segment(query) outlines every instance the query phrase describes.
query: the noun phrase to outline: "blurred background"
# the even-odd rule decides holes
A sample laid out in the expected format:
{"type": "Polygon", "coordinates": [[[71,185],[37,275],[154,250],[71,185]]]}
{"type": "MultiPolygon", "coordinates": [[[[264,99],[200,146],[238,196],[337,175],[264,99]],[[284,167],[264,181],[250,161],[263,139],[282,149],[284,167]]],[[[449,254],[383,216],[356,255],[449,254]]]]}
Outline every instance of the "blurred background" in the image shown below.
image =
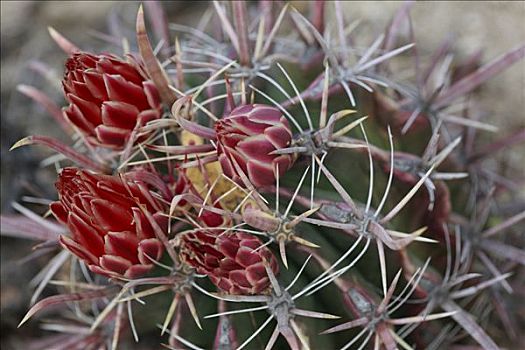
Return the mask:
{"type": "MultiPolygon", "coordinates": [[[[55,169],[51,168],[37,171],[40,161],[51,154],[38,147],[21,148],[14,152],[7,151],[18,139],[34,133],[62,138],[61,134],[45,111],[15,89],[18,84],[33,85],[47,92],[59,105],[63,104],[59,82],[66,57],[48,35],[47,27],[51,26],[82,48],[87,50],[102,51],[113,46],[105,40],[104,33],[117,30],[134,45],[134,23],[139,1],[1,1],[1,213],[12,213],[11,203],[29,193],[54,200],[53,184],[55,179],[55,169]],[[39,61],[51,67],[42,75],[29,68],[39,61]]],[[[417,2],[411,11],[418,48],[424,55],[449,36],[453,36],[456,53],[460,57],[465,57],[481,49],[484,63],[525,41],[525,1],[482,1],[417,2]]],[[[1,349],[23,349],[21,338],[37,335],[36,322],[30,322],[21,329],[15,328],[26,311],[32,290],[28,287],[31,279],[39,269],[38,264],[21,264],[20,260],[31,252],[32,243],[1,237],[1,349]]],[[[525,65],[522,61],[489,81],[478,93],[482,100],[482,108],[489,112],[484,120],[500,127],[500,136],[525,125],[525,65]]],[[[344,15],[347,20],[361,19],[359,35],[365,36],[359,41],[370,42],[384,29],[402,2],[344,2],[344,15]]],[[[200,15],[209,4],[203,1],[171,1],[162,3],[170,21],[190,25],[197,23],[200,15]]],[[[504,156],[509,161],[525,164],[525,147],[520,145],[504,156]]],[[[298,8],[308,6],[307,2],[291,1],[298,8]]],[[[328,6],[327,18],[332,16],[332,6],[328,6]]]]}

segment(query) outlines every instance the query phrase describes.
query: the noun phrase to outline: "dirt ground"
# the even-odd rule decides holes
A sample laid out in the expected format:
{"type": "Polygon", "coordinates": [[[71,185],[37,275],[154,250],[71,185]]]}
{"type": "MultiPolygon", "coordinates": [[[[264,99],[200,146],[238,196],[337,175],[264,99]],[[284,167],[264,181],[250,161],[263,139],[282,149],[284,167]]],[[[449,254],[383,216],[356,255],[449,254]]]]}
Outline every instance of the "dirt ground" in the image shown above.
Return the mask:
{"type": "MultiPolygon", "coordinates": [[[[38,148],[26,148],[8,153],[9,147],[22,137],[33,134],[41,134],[61,137],[60,132],[53,126],[51,117],[15,89],[20,83],[44,87],[56,101],[62,101],[58,78],[62,75],[61,66],[65,58],[48,35],[47,27],[52,26],[76,43],[87,49],[101,50],[104,46],[102,41],[93,37],[93,31],[107,32],[108,14],[119,18],[124,27],[132,28],[139,2],[125,1],[1,1],[1,213],[12,213],[11,202],[30,192],[40,193],[44,197],[53,198],[54,169],[36,172],[39,162],[50,153],[38,148]],[[56,69],[47,72],[49,81],[29,70],[29,62],[39,59],[56,69]]],[[[423,54],[428,53],[449,35],[453,36],[457,54],[464,57],[482,48],[484,63],[525,42],[525,1],[445,1],[441,2],[417,2],[411,12],[418,48],[423,54]]],[[[20,349],[18,340],[34,331],[34,323],[16,331],[16,326],[26,309],[30,294],[28,282],[37,270],[35,266],[21,265],[12,262],[28,254],[31,245],[2,237],[1,258],[1,349],[20,349]]],[[[489,82],[480,92],[483,108],[489,112],[485,120],[501,127],[500,136],[525,125],[525,63],[521,61],[489,82]]],[[[345,18],[349,21],[361,18],[360,41],[371,43],[374,38],[370,33],[380,33],[402,2],[378,2],[343,2],[345,18]]],[[[196,23],[199,11],[206,6],[206,2],[175,2],[165,3],[171,21],[188,24],[196,23]]],[[[506,156],[517,162],[525,163],[525,145],[520,145],[506,156]]],[[[292,1],[295,6],[307,6],[304,2],[292,1]]],[[[133,40],[133,31],[123,33],[133,40]]],[[[332,8],[327,15],[331,18],[332,8]]]]}

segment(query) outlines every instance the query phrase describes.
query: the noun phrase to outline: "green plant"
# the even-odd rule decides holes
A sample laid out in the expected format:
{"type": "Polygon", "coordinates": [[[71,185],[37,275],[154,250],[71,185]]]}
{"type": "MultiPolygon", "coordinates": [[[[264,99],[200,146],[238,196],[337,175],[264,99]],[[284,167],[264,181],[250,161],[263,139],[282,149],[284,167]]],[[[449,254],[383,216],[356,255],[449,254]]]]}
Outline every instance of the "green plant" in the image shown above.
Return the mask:
{"type": "MultiPolygon", "coordinates": [[[[477,56],[465,62],[451,62],[447,45],[438,49],[427,63],[419,56],[411,29],[408,44],[401,44],[400,23],[409,22],[410,3],[403,4],[384,34],[363,49],[352,40],[352,25],[345,24],[339,3],[312,2],[309,20],[291,6],[263,1],[252,8],[241,1],[223,4],[216,1],[208,35],[204,24],[199,30],[167,23],[164,16],[150,16],[159,44],[154,51],[146,31],[142,8],[137,13],[137,53],[125,52],[125,56],[86,53],[52,29],[51,36],[68,55],[63,85],[68,106],[63,113],[41,91],[26,88],[22,92],[48,107],[74,142],[73,146],[45,136],[30,136],[13,145],[43,144],[66,157],[55,162],[60,169],[69,159],[79,168],[62,168],[57,183],[59,198],[49,206],[57,221],[41,217],[18,204],[21,216],[2,216],[2,233],[42,239],[57,252],[40,275],[33,303],[57,274],[60,294],[42,299],[31,307],[21,324],[41,310],[57,304],[62,320],[47,325],[48,329],[72,334],[78,348],[116,348],[126,333],[143,333],[170,348],[240,349],[244,348],[341,349],[451,348],[476,343],[487,350],[499,348],[491,336],[496,324],[504,324],[509,346],[517,343],[521,320],[513,320],[512,308],[520,306],[508,295],[521,287],[525,256],[520,235],[500,235],[517,227],[525,215],[509,184],[484,162],[496,151],[524,141],[524,129],[485,146],[476,137],[478,130],[491,132],[497,128],[476,119],[464,99],[487,80],[525,56],[524,45],[482,66],[477,56]],[[413,78],[407,81],[398,77],[393,60],[413,61],[413,78]],[[324,8],[335,6],[335,23],[325,23],[324,8]],[[503,201],[516,207],[508,214],[499,213],[496,206],[503,201]]],[[[147,2],[149,13],[160,14],[160,3],[147,2]]],[[[56,349],[72,346],[56,337],[56,349]]]]}

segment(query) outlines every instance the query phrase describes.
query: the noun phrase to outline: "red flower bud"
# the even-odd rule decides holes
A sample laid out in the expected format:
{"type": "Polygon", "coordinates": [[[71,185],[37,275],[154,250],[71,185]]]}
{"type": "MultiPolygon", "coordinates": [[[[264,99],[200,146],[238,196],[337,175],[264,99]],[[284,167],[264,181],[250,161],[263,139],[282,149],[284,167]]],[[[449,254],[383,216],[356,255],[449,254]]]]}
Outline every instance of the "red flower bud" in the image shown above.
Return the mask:
{"type": "MultiPolygon", "coordinates": [[[[110,54],[94,55],[89,53],[79,52],[71,55],[66,62],[66,69],[62,84],[66,98],[70,104],[65,110],[65,115],[87,138],[92,144],[117,149],[122,149],[128,140],[133,129],[138,125],[142,125],[161,116],[161,106],[158,92],[154,84],[147,77],[143,70],[138,62],[130,63],[110,54]]],[[[134,60],[129,55],[129,61],[134,60]]]]}
{"type": "Polygon", "coordinates": [[[215,125],[215,129],[217,136],[217,150],[221,166],[225,174],[236,181],[240,181],[234,162],[237,163],[255,187],[275,184],[277,163],[280,177],[292,166],[295,160],[295,155],[291,154],[275,155],[269,154],[276,150],[289,147],[292,139],[292,133],[288,121],[278,109],[271,106],[259,104],[238,106],[226,117],[217,121],[215,125]]]}
{"type": "Polygon", "coordinates": [[[264,293],[270,285],[269,277],[264,266],[263,258],[267,261],[275,275],[279,272],[276,258],[267,247],[259,248],[264,243],[258,238],[246,233],[232,231],[227,233],[203,229],[185,233],[181,238],[180,252],[183,260],[196,269],[198,273],[206,274],[219,289],[230,294],[257,294],[264,293]]]}
{"type": "Polygon", "coordinates": [[[61,236],[60,241],[63,246],[85,262],[93,272],[112,277],[137,278],[149,271],[153,266],[152,260],[159,260],[163,251],[162,243],[157,239],[153,229],[143,210],[150,212],[160,227],[166,229],[167,219],[159,214],[165,209],[163,204],[155,197],[151,195],[145,182],[135,181],[126,182],[118,177],[94,174],[75,168],[64,168],[56,184],[59,195],[59,201],[51,203],[50,208],[55,217],[69,228],[71,236],[61,236]]]}

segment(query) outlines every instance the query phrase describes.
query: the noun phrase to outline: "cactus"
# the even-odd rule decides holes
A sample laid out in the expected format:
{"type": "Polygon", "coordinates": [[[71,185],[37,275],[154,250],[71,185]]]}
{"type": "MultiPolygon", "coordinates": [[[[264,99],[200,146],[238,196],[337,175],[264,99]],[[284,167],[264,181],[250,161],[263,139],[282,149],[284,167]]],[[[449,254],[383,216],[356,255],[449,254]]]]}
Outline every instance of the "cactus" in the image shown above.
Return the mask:
{"type": "MultiPolygon", "coordinates": [[[[410,23],[410,3],[404,3],[383,34],[365,47],[356,44],[339,2],[311,1],[308,14],[276,2],[261,1],[257,4],[238,2],[213,2],[211,16],[197,29],[168,23],[159,2],[148,2],[146,10],[159,44],[154,51],[141,6],[136,21],[137,52],[108,48],[107,53],[88,53],[52,29],[50,34],[65,53],[63,89],[68,106],[62,110],[36,88],[21,89],[25,94],[48,109],[71,139],[70,144],[39,134],[20,140],[12,149],[31,144],[44,145],[63,156],[56,159],[58,199],[45,208],[14,206],[21,214],[2,217],[2,234],[41,240],[40,246],[56,253],[42,272],[29,309],[20,326],[54,305],[54,319],[46,328],[65,334],[72,333],[76,348],[127,349],[148,341],[169,349],[442,349],[520,347],[519,329],[523,326],[523,305],[515,296],[523,293],[524,237],[513,233],[525,218],[522,195],[513,190],[514,180],[505,178],[487,160],[497,151],[525,141],[525,129],[488,143],[484,140],[498,127],[481,121],[470,108],[476,101],[475,89],[525,56],[523,45],[483,65],[477,56],[466,62],[450,61],[451,46],[443,45],[427,60],[419,55],[412,30],[403,36],[400,23],[410,23]],[[394,63],[415,61],[410,79],[402,78],[394,63]],[[336,13],[332,22],[325,22],[324,11],[331,6],[336,13]],[[45,287],[58,294],[40,298],[45,287]],[[56,220],[41,215],[50,210],[56,220]]],[[[73,344],[54,334],[42,348],[66,349],[73,344]]]]}

